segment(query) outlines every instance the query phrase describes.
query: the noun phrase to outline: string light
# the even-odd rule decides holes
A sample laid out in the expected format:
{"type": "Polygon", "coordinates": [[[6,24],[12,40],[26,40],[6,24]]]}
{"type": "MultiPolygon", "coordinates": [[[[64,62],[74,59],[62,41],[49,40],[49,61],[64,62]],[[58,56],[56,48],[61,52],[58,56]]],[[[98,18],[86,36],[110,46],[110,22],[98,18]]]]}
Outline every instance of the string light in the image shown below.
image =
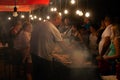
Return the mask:
{"type": "Polygon", "coordinates": [[[83,16],[83,12],[80,10],[76,10],[76,14],[80,16],[83,16]]]}
{"type": "Polygon", "coordinates": [[[31,20],[34,20],[33,16],[32,18],[31,16],[31,20]]]}
{"type": "Polygon", "coordinates": [[[64,12],[64,14],[68,14],[69,13],[67,9],[65,9],[64,12]]]}
{"type": "Polygon", "coordinates": [[[81,10],[78,15],[81,16],[83,16],[83,12],[81,10]]]}
{"type": "Polygon", "coordinates": [[[90,12],[88,12],[88,4],[88,0],[87,0],[86,4],[87,2],[87,6],[86,10],[87,12],[85,13],[85,17],[90,17],[90,12]]]}
{"type": "Polygon", "coordinates": [[[37,16],[34,16],[34,19],[37,19],[37,16]]]}
{"type": "Polygon", "coordinates": [[[30,14],[29,17],[32,17],[34,15],[30,14]]]}
{"type": "Polygon", "coordinates": [[[14,8],[13,16],[16,17],[18,16],[17,9],[16,5],[14,8]]]}
{"type": "Polygon", "coordinates": [[[45,17],[49,20],[50,18],[50,16],[45,17]]]}
{"type": "Polygon", "coordinates": [[[11,17],[8,17],[8,20],[11,20],[11,17]]]}
{"type": "Polygon", "coordinates": [[[16,4],[16,0],[15,0],[15,4],[14,9],[13,16],[16,17],[18,16],[16,4]]]}
{"type": "MultiPolygon", "coordinates": [[[[64,11],[64,14],[68,14],[69,12],[66,8],[64,11]]],[[[67,5],[67,0],[66,0],[65,5],[65,9],[67,5]]]]}
{"type": "Polygon", "coordinates": [[[43,21],[45,22],[47,20],[44,19],[43,21]]]}
{"type": "Polygon", "coordinates": [[[71,4],[75,4],[75,0],[71,0],[71,4]]]}
{"type": "Polygon", "coordinates": [[[63,13],[59,12],[59,15],[62,16],[62,14],[63,13]]]}
{"type": "Polygon", "coordinates": [[[79,14],[80,12],[80,10],[76,10],[76,14],[79,14]]]}
{"type": "Polygon", "coordinates": [[[53,7],[49,10],[52,12],[58,11],[57,10],[57,8],[55,7],[53,7]]]}
{"type": "Polygon", "coordinates": [[[23,15],[21,15],[22,20],[24,18],[26,17],[23,15]]]}
{"type": "Polygon", "coordinates": [[[85,15],[85,17],[90,17],[90,13],[88,12],[86,12],[85,15]]]}
{"type": "Polygon", "coordinates": [[[49,10],[53,12],[54,10],[54,8],[52,8],[49,10]]]}
{"type": "Polygon", "coordinates": [[[43,18],[39,17],[39,21],[43,20],[41,19],[43,18]]]}
{"type": "Polygon", "coordinates": [[[57,11],[57,10],[56,6],[53,10],[53,11],[57,11]]]}

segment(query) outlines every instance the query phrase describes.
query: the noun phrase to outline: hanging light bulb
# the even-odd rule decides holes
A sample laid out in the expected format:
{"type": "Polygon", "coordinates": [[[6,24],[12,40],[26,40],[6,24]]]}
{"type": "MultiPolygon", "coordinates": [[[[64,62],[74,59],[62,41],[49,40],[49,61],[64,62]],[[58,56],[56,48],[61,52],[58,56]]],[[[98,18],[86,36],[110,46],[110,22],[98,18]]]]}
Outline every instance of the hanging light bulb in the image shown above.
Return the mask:
{"type": "Polygon", "coordinates": [[[32,17],[34,15],[30,14],[29,17],[32,17]]]}
{"type": "Polygon", "coordinates": [[[64,11],[64,14],[68,14],[68,10],[66,8],[64,11]]]}
{"type": "Polygon", "coordinates": [[[59,12],[59,15],[62,16],[62,14],[63,13],[59,12]]]}
{"type": "Polygon", "coordinates": [[[81,10],[78,15],[81,16],[83,16],[83,12],[81,10]]]}
{"type": "Polygon", "coordinates": [[[53,12],[54,10],[54,8],[52,8],[49,10],[53,12]]]}
{"type": "Polygon", "coordinates": [[[43,21],[45,22],[47,20],[44,19],[43,21]]]}
{"type": "Polygon", "coordinates": [[[76,10],[76,14],[79,14],[80,12],[80,10],[76,10]]]}
{"type": "Polygon", "coordinates": [[[43,20],[41,19],[43,18],[39,17],[39,21],[43,20]]]}
{"type": "Polygon", "coordinates": [[[34,16],[34,19],[37,19],[37,16],[34,16]]]}
{"type": "Polygon", "coordinates": [[[85,15],[85,17],[90,17],[90,13],[88,12],[86,12],[85,15]]]}
{"type": "Polygon", "coordinates": [[[50,19],[50,16],[45,17],[48,19],[50,19]]]}
{"type": "Polygon", "coordinates": [[[34,20],[33,16],[32,18],[31,16],[31,20],[34,20]]]}
{"type": "Polygon", "coordinates": [[[13,16],[16,17],[18,16],[17,9],[16,5],[14,8],[13,16]]]}
{"type": "Polygon", "coordinates": [[[80,16],[83,16],[83,12],[80,10],[76,10],[76,14],[80,16]]]}
{"type": "Polygon", "coordinates": [[[8,17],[8,20],[11,20],[11,17],[8,17]]]}
{"type": "Polygon", "coordinates": [[[57,8],[55,7],[53,7],[49,10],[52,12],[57,11],[57,8]]]}
{"type": "Polygon", "coordinates": [[[54,11],[57,11],[57,9],[58,8],[54,7],[54,11]]]}
{"type": "Polygon", "coordinates": [[[75,4],[75,0],[71,0],[71,4],[75,4]]]}
{"type": "Polygon", "coordinates": [[[23,15],[21,15],[22,20],[24,18],[26,17],[23,15]]]}

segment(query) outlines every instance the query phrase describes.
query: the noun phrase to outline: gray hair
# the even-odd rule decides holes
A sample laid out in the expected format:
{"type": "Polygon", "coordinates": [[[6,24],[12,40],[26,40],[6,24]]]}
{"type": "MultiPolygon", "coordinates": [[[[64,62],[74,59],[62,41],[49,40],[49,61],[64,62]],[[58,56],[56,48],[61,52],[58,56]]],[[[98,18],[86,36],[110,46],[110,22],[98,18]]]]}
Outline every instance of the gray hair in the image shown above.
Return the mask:
{"type": "Polygon", "coordinates": [[[53,20],[54,20],[59,16],[60,16],[58,12],[52,12],[50,15],[50,19],[53,20]]]}

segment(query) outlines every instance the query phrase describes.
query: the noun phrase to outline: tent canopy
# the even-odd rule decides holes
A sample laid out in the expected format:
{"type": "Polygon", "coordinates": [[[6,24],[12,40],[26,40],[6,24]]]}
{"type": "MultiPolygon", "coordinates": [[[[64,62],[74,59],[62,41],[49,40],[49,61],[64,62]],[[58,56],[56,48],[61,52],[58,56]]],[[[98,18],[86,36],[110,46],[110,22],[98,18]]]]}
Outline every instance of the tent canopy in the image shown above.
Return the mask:
{"type": "Polygon", "coordinates": [[[18,10],[18,11],[22,11],[27,12],[35,9],[39,6],[37,5],[48,5],[49,4],[49,0],[15,0],[17,1],[13,0],[0,0],[0,11],[13,11],[13,9],[16,3],[16,6],[18,10]]]}

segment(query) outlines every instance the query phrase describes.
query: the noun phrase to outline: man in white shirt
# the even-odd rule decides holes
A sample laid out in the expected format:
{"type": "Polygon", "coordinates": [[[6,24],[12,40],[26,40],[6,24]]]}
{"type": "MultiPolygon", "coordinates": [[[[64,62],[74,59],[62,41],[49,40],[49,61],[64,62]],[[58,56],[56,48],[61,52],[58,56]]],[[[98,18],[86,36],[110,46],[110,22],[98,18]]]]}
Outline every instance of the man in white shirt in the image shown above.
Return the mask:
{"type": "Polygon", "coordinates": [[[110,43],[110,38],[112,33],[111,30],[111,25],[112,27],[111,21],[109,17],[105,17],[105,22],[104,20],[106,27],[106,28],[102,34],[102,36],[100,37],[102,37],[100,42],[99,43],[99,53],[102,57],[103,56],[108,48],[108,47],[110,43]]]}
{"type": "Polygon", "coordinates": [[[32,60],[33,58],[33,60],[34,76],[32,76],[36,79],[35,80],[43,79],[44,80],[52,80],[51,77],[52,73],[50,68],[52,68],[51,65],[52,59],[52,55],[51,57],[52,52],[56,46],[56,45],[60,45],[63,49],[66,49],[66,46],[65,46],[62,38],[60,33],[56,27],[58,25],[61,23],[61,17],[58,13],[54,12],[56,13],[52,13],[50,17],[50,21],[47,21],[36,24],[36,26],[34,26],[31,38],[31,52],[33,55],[32,60]]]}

